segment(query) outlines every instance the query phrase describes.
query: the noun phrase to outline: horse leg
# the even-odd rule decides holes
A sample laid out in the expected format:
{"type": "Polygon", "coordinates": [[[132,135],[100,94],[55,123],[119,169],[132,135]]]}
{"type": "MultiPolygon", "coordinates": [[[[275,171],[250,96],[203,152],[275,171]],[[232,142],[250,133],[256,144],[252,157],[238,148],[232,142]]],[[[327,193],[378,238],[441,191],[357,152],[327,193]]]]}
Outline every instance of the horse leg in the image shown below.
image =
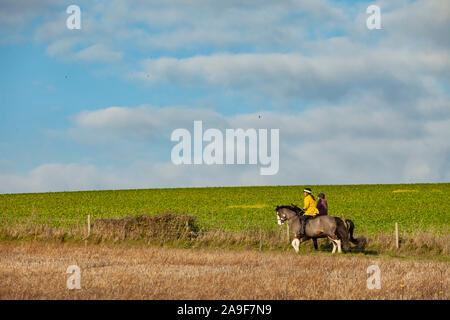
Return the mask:
{"type": "Polygon", "coordinates": [[[298,238],[294,238],[292,242],[292,245],[294,249],[296,252],[297,254],[299,251],[300,240],[298,238]]]}
{"type": "Polygon", "coordinates": [[[313,242],[315,250],[316,250],[317,252],[318,248],[317,238],[313,238],[313,242]]]}
{"type": "Polygon", "coordinates": [[[333,255],[336,251],[336,245],[334,240],[332,240],[333,250],[332,249],[332,253],[333,255]]]}
{"type": "Polygon", "coordinates": [[[338,249],[338,253],[342,253],[341,242],[341,240],[336,240],[337,245],[338,249]]]}
{"type": "Polygon", "coordinates": [[[338,239],[334,239],[330,236],[327,237],[331,240],[331,241],[333,245],[333,248],[332,253],[335,253],[337,248],[338,239]]]}
{"type": "Polygon", "coordinates": [[[330,241],[331,240],[333,247],[332,253],[334,254],[336,250],[336,246],[335,241],[331,238],[329,236],[330,241]]]}

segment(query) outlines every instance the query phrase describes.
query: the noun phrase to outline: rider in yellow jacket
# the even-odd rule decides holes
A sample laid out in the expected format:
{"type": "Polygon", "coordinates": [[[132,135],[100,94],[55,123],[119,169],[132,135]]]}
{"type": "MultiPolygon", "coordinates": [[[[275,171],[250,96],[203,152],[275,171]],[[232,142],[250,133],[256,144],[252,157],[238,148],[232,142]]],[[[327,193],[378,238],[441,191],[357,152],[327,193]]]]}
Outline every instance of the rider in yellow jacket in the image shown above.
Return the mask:
{"type": "Polygon", "coordinates": [[[304,215],[309,216],[314,216],[319,213],[318,209],[316,207],[316,202],[311,192],[311,189],[307,188],[305,188],[304,191],[305,196],[304,201],[304,211],[305,211],[304,215]]]}
{"type": "Polygon", "coordinates": [[[316,207],[316,202],[310,188],[305,188],[304,191],[305,198],[304,199],[304,213],[300,218],[302,226],[302,228],[300,232],[300,237],[302,237],[306,235],[305,229],[306,225],[306,220],[318,214],[319,212],[317,208],[316,207]]]}

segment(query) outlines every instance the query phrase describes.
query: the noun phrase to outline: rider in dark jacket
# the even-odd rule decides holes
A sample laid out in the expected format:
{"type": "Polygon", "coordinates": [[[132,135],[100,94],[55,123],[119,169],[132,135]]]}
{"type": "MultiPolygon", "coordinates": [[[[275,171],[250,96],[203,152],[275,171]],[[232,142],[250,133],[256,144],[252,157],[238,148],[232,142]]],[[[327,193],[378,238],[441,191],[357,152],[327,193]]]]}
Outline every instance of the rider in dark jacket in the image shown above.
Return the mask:
{"type": "Polygon", "coordinates": [[[318,209],[319,213],[318,215],[327,215],[328,211],[327,201],[325,199],[325,195],[322,193],[320,193],[317,195],[319,199],[317,202],[316,208],[318,209]]]}

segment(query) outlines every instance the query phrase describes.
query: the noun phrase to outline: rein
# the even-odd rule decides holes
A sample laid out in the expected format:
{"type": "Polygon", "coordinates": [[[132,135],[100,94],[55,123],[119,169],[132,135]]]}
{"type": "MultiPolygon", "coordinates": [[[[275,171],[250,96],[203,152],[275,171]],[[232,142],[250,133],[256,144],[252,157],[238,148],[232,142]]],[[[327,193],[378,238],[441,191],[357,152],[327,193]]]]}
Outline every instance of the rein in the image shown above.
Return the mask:
{"type": "Polygon", "coordinates": [[[291,209],[288,209],[294,212],[295,214],[295,215],[288,218],[283,218],[285,219],[280,218],[281,221],[283,222],[288,221],[295,217],[298,218],[299,218],[303,215],[301,214],[295,210],[291,209]]]}

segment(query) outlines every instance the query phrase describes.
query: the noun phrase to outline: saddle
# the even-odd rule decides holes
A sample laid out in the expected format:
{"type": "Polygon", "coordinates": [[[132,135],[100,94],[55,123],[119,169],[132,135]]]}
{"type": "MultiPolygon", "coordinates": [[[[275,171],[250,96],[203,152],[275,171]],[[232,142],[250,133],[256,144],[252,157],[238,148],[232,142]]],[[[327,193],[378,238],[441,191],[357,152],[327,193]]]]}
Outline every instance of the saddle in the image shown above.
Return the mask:
{"type": "Polygon", "coordinates": [[[302,215],[301,217],[300,215],[301,229],[299,233],[299,236],[306,236],[306,226],[307,220],[313,219],[317,217],[318,215],[311,216],[309,215],[302,215]]]}

